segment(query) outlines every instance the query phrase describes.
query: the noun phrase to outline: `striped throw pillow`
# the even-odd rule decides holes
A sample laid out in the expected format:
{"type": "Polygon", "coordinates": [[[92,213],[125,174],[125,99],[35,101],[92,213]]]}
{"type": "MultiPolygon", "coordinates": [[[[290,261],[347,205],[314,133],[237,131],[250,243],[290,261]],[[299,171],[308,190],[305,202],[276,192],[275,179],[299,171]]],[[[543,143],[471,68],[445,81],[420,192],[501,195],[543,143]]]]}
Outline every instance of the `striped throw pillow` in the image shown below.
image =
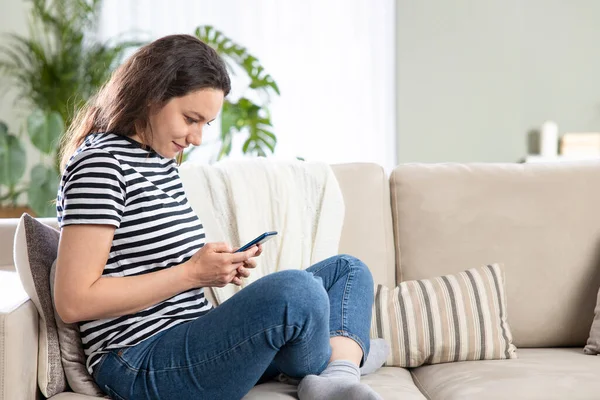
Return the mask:
{"type": "Polygon", "coordinates": [[[507,320],[506,303],[502,268],[499,263],[469,270],[457,274],[428,279],[403,282],[393,290],[381,285],[376,285],[370,334],[372,338],[385,338],[391,345],[392,351],[386,362],[385,366],[408,367],[416,367],[426,364],[433,364],[458,361],[504,359],[516,358],[516,348],[512,343],[512,337],[507,320]]]}

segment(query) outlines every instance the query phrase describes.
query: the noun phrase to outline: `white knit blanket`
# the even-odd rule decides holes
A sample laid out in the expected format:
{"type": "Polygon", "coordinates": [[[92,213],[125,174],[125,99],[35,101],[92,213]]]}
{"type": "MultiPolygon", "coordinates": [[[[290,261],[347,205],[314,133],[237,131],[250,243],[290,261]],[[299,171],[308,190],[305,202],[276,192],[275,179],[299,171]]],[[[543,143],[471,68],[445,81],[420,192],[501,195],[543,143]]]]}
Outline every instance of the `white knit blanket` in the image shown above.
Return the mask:
{"type": "Polygon", "coordinates": [[[200,218],[204,226],[207,242],[225,242],[235,247],[241,246],[266,231],[278,231],[278,235],[263,245],[263,253],[257,260],[257,268],[252,270],[250,278],[243,279],[242,287],[230,284],[222,288],[212,288],[213,302],[219,305],[249,284],[271,273],[287,269],[304,269],[317,262],[338,253],[338,249],[345,209],[341,190],[330,166],[324,163],[257,158],[250,158],[241,160],[227,160],[211,165],[187,161],[178,168],[190,205],[200,218]]]}

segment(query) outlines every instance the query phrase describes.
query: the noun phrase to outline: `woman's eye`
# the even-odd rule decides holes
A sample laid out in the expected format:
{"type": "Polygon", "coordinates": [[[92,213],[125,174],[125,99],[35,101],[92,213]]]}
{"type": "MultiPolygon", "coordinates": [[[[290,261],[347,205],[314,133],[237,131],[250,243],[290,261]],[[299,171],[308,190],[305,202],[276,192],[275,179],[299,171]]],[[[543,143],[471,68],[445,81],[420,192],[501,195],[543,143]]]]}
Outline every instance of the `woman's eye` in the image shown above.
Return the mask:
{"type": "Polygon", "coordinates": [[[186,122],[189,124],[197,123],[198,121],[190,117],[186,116],[185,115],[186,122]]]}
{"type": "Polygon", "coordinates": [[[211,126],[211,123],[209,122],[206,123],[207,126],[211,126]]]}

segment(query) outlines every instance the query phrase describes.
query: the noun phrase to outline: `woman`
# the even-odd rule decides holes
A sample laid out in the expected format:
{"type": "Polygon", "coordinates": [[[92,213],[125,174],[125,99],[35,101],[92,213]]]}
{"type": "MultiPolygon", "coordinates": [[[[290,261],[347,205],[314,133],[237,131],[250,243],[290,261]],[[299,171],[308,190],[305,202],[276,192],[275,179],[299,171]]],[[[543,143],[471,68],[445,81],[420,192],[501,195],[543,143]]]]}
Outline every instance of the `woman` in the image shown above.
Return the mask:
{"type": "Polygon", "coordinates": [[[160,39],[140,49],[114,73],[110,81],[80,113],[64,138],[61,168],[63,172],[57,199],[57,212],[61,231],[55,285],[55,305],[64,322],[79,322],[88,369],[101,389],[116,399],[241,399],[256,383],[267,381],[281,373],[299,380],[299,399],[380,399],[370,388],[359,383],[361,366],[369,352],[369,332],[374,283],[366,265],[346,254],[325,260],[303,271],[290,270],[274,273],[255,282],[215,309],[204,296],[204,287],[242,284],[240,278],[248,276],[261,252],[260,245],[238,254],[227,243],[206,243],[202,225],[189,206],[176,168],[184,147],[201,145],[203,127],[215,119],[231,86],[224,63],[212,48],[190,35],[174,35],[160,39]]]}

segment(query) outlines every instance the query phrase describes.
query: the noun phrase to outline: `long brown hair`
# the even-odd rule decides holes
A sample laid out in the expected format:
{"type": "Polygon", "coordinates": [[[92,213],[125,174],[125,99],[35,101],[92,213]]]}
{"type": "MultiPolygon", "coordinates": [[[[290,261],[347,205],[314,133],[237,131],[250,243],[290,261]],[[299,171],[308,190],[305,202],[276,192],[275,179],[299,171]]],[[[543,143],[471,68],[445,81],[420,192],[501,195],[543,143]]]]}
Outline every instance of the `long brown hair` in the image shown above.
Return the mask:
{"type": "Polygon", "coordinates": [[[207,88],[223,90],[225,97],[230,91],[230,81],[225,64],[215,50],[192,35],[170,35],[159,39],[140,48],[112,74],[111,78],[87,104],[79,110],[73,122],[61,140],[60,167],[63,172],[69,159],[90,133],[107,132],[128,136],[139,135],[145,145],[152,146],[152,137],[146,133],[150,106],[157,106],[161,107],[174,97],[180,97],[197,90],[207,88]]]}

